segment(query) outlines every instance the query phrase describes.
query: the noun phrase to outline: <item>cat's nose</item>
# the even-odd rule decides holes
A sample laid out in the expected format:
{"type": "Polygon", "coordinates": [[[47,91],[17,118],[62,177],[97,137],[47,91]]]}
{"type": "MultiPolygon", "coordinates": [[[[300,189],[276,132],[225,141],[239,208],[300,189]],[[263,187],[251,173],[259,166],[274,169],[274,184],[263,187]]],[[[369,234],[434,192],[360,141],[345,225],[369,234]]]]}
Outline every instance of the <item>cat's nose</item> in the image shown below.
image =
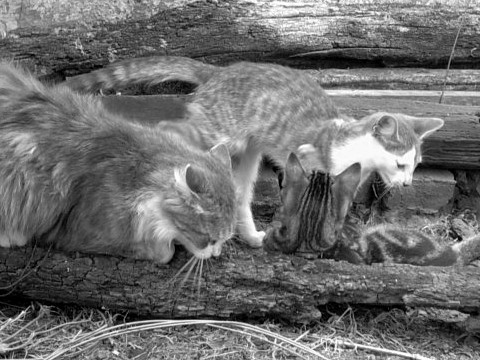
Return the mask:
{"type": "Polygon", "coordinates": [[[412,180],[410,179],[408,180],[407,180],[403,182],[403,186],[407,187],[405,186],[410,186],[412,184],[412,180]]]}

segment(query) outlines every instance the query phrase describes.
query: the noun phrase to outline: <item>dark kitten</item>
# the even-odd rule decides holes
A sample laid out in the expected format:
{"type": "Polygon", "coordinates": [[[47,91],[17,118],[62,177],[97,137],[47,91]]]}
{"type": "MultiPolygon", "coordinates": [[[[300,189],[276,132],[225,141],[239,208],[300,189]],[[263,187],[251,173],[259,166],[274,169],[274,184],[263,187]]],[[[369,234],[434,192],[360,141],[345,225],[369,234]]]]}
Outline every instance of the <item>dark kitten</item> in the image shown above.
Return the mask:
{"type": "Polygon", "coordinates": [[[64,86],[44,86],[29,74],[6,63],[0,63],[0,204],[0,247],[22,246],[32,239],[69,251],[76,251],[115,254],[150,259],[163,263],[169,262],[174,252],[174,242],[180,243],[197,257],[202,259],[218,255],[222,245],[232,234],[236,218],[235,188],[232,179],[230,158],[227,147],[220,145],[206,153],[186,143],[180,135],[124,120],[106,111],[97,97],[80,95],[64,86]]]}
{"type": "Polygon", "coordinates": [[[424,266],[440,266],[465,265],[480,257],[480,236],[476,236],[462,241],[451,246],[442,246],[434,239],[419,231],[407,230],[398,226],[392,225],[380,225],[368,228],[364,231],[360,232],[359,236],[352,248],[360,255],[366,264],[379,263],[403,263],[424,266]]]}
{"type": "Polygon", "coordinates": [[[446,266],[467,264],[480,256],[480,235],[451,246],[440,246],[436,240],[418,231],[407,230],[394,225],[380,225],[363,229],[351,221],[345,221],[346,215],[353,199],[355,190],[359,180],[360,170],[352,166],[336,178],[324,173],[316,172],[308,177],[295,155],[290,154],[285,170],[285,180],[281,191],[282,205],[278,212],[279,223],[267,233],[264,246],[268,250],[277,250],[287,253],[304,250],[317,253],[324,258],[346,261],[357,264],[388,263],[403,263],[424,266],[446,266]]]}

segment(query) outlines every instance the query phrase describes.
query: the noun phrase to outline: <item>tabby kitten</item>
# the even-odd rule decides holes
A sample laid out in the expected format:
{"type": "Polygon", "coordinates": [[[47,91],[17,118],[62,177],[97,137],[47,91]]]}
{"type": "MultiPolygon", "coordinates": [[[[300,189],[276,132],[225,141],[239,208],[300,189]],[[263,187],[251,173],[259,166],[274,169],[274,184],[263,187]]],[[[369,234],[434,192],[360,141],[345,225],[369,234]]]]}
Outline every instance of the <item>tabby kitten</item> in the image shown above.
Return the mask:
{"type": "Polygon", "coordinates": [[[238,200],[238,219],[237,230],[251,246],[261,246],[265,233],[256,231],[250,207],[253,189],[262,155],[269,158],[282,167],[289,152],[297,153],[310,170],[321,170],[337,175],[355,163],[361,163],[361,183],[365,181],[373,171],[378,171],[388,185],[410,185],[414,168],[421,160],[420,146],[422,139],[443,126],[443,120],[435,118],[418,118],[401,114],[376,113],[357,121],[343,117],[323,90],[313,78],[303,72],[279,65],[241,62],[224,67],[219,67],[182,57],[152,57],[122,61],[112,64],[105,68],[69,79],[67,83],[71,88],[81,91],[93,91],[142,83],[155,84],[170,80],[178,80],[199,84],[188,106],[187,113],[191,122],[197,124],[203,137],[209,145],[223,143],[227,145],[232,156],[238,200]]]}
{"type": "Polygon", "coordinates": [[[285,253],[291,253],[295,251],[306,251],[327,254],[336,248],[337,239],[343,227],[344,220],[353,200],[354,194],[360,180],[360,167],[358,163],[352,165],[336,177],[319,171],[313,172],[308,177],[296,155],[291,153],[287,160],[281,185],[280,194],[282,205],[277,211],[273,228],[269,229],[265,238],[264,249],[281,251],[285,253]]]}
{"type": "Polygon", "coordinates": [[[434,239],[418,231],[406,230],[398,226],[392,225],[379,225],[367,229],[359,233],[359,237],[351,248],[363,259],[363,263],[367,264],[378,263],[402,263],[423,266],[439,266],[466,265],[480,257],[480,236],[476,236],[462,241],[451,246],[442,246],[434,239]]]}
{"type": "Polygon", "coordinates": [[[153,260],[166,264],[174,254],[174,243],[180,243],[198,258],[203,259],[219,255],[223,244],[233,232],[236,219],[235,189],[232,178],[230,157],[227,147],[220,145],[205,153],[185,143],[181,136],[131,122],[113,115],[104,108],[99,98],[79,94],[64,86],[45,86],[24,71],[6,63],[0,63],[0,204],[0,247],[21,246],[34,239],[44,244],[51,244],[62,250],[113,254],[153,260]]]}
{"type": "Polygon", "coordinates": [[[389,263],[403,263],[424,266],[441,266],[464,265],[480,257],[480,235],[451,246],[440,246],[436,240],[418,231],[406,230],[394,225],[380,225],[362,229],[351,221],[344,220],[353,199],[355,186],[360,176],[359,169],[353,166],[335,178],[321,172],[317,172],[308,177],[295,155],[290,154],[285,170],[285,180],[281,191],[282,205],[278,212],[280,223],[268,231],[265,241],[265,249],[288,253],[298,250],[314,251],[324,258],[347,261],[356,264],[389,263]]]}

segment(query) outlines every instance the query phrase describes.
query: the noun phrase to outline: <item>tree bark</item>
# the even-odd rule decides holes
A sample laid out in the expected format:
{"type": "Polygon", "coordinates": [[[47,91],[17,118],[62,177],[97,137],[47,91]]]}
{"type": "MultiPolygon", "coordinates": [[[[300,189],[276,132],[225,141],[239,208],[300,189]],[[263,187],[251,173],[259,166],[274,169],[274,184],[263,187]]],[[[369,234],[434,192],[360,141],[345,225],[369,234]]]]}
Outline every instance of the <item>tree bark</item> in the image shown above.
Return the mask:
{"type": "Polygon", "coordinates": [[[10,295],[60,304],[71,304],[109,309],[113,311],[127,311],[132,314],[171,318],[194,317],[230,318],[235,317],[280,317],[293,321],[310,321],[320,318],[319,306],[331,303],[343,303],[382,306],[434,307],[458,310],[469,313],[478,311],[480,307],[480,269],[475,267],[455,268],[418,267],[406,265],[387,265],[361,266],[340,262],[266,253],[262,250],[247,250],[237,249],[211,262],[199,277],[202,281],[199,293],[196,285],[187,282],[180,290],[181,274],[176,282],[169,282],[186,261],[186,253],[179,253],[169,265],[158,265],[151,262],[83,254],[70,255],[54,252],[48,253],[43,249],[21,248],[17,249],[0,249],[0,284],[5,294],[9,284],[15,284],[10,295]]]}
{"type": "MultiPolygon", "coordinates": [[[[385,96],[379,97],[343,96],[333,96],[333,100],[343,112],[355,118],[359,118],[376,111],[383,111],[403,113],[416,116],[439,117],[445,120],[445,126],[424,140],[422,166],[452,169],[480,169],[480,106],[460,106],[439,104],[432,102],[423,102],[411,100],[402,100],[399,96],[391,97],[385,96]]],[[[164,119],[173,119],[182,117],[185,113],[184,101],[188,101],[188,96],[113,96],[102,98],[106,105],[111,110],[132,119],[141,117],[140,121],[155,122],[164,119]]]]}
{"type": "Polygon", "coordinates": [[[235,60],[274,61],[300,66],[331,67],[386,66],[411,66],[446,67],[457,33],[460,28],[453,66],[477,67],[480,54],[480,4],[475,1],[463,1],[437,0],[434,5],[428,0],[348,0],[339,2],[335,0],[300,0],[284,2],[263,0],[245,1],[177,0],[164,1],[152,0],[139,1],[121,0],[116,1],[92,0],[77,2],[63,0],[3,0],[7,2],[0,10],[0,38],[1,56],[29,62],[41,74],[49,75],[55,73],[61,76],[82,72],[101,66],[115,59],[156,54],[183,55],[223,63],[235,60]]]}

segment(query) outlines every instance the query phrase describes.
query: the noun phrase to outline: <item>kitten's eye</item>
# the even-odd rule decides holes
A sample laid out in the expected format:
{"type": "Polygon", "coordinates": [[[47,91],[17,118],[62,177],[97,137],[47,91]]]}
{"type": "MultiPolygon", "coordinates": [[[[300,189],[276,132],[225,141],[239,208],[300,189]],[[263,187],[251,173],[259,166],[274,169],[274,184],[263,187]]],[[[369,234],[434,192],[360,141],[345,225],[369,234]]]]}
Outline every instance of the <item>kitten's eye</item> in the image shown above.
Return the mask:
{"type": "Polygon", "coordinates": [[[397,162],[397,168],[401,170],[403,170],[407,167],[406,166],[405,164],[401,164],[397,162]]]}

